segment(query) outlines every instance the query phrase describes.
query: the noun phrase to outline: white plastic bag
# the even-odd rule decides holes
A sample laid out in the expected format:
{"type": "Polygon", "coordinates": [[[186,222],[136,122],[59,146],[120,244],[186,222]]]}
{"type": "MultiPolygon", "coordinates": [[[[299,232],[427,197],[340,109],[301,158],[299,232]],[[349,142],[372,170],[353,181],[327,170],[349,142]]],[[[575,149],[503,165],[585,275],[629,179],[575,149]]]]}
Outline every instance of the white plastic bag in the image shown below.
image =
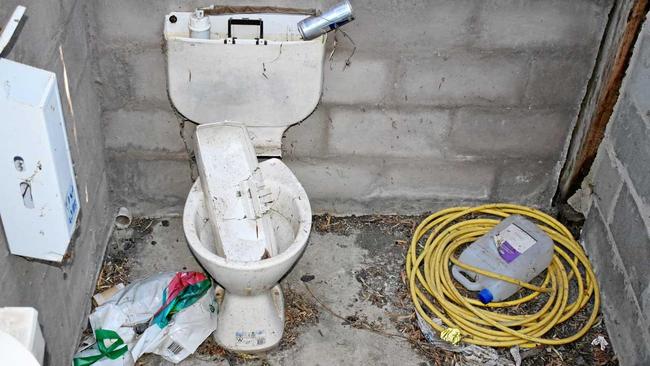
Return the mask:
{"type": "MultiPolygon", "coordinates": [[[[179,285],[179,279],[193,276],[191,282],[206,276],[191,272],[171,273],[158,274],[132,284],[116,293],[109,301],[97,308],[88,318],[95,335],[99,329],[101,334],[107,330],[115,333],[128,350],[115,359],[105,356],[88,364],[89,359],[101,357],[100,344],[81,349],[72,364],[100,366],[133,366],[138,358],[145,353],[156,353],[172,363],[178,363],[196,350],[201,343],[217,328],[217,304],[214,300],[214,291],[212,286],[193,304],[161,320],[162,314],[156,314],[175,297],[170,293],[185,288],[179,285]]],[[[111,346],[116,342],[114,337],[104,341],[98,338],[98,342],[104,342],[104,349],[111,346]]],[[[112,350],[114,356],[121,351],[112,350]]]]}

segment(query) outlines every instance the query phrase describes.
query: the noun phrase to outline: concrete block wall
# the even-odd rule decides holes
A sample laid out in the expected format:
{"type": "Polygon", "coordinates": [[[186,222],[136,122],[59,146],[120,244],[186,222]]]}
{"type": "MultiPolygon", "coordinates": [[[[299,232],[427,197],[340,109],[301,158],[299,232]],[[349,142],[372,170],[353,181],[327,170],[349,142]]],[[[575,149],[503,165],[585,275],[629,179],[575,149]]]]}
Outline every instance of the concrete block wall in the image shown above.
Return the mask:
{"type": "Polygon", "coordinates": [[[93,13],[92,2],[69,0],[46,1],[32,0],[1,0],[0,5],[0,22],[5,22],[18,4],[26,5],[27,11],[12,47],[4,51],[2,57],[55,72],[57,76],[79,194],[81,208],[77,231],[63,263],[59,264],[36,261],[9,254],[3,229],[0,224],[0,284],[2,291],[0,306],[29,306],[37,308],[46,346],[46,365],[69,365],[81,333],[85,329],[96,278],[104,255],[113,216],[109,200],[99,97],[95,91],[94,32],[88,16],[93,13]]]}
{"type": "Polygon", "coordinates": [[[610,338],[622,365],[650,365],[650,267],[647,262],[650,257],[650,120],[650,21],[646,21],[637,41],[619,98],[591,172],[584,183],[582,189],[590,193],[585,204],[587,217],[582,234],[584,243],[595,268],[602,290],[603,310],[610,338]]]}
{"type": "MultiPolygon", "coordinates": [[[[570,134],[593,64],[613,0],[540,1],[524,0],[444,0],[380,1],[353,0],[357,20],[343,28],[347,33],[329,34],[322,101],[312,115],[287,131],[283,143],[283,158],[305,186],[315,212],[352,213],[418,213],[461,202],[512,201],[542,207],[550,205],[570,134]]],[[[166,96],[165,58],[161,47],[163,16],[171,10],[187,10],[212,3],[208,1],[154,1],[98,0],[94,16],[99,32],[99,66],[103,91],[103,121],[109,158],[112,198],[139,213],[152,215],[180,213],[189,187],[197,172],[191,163],[193,124],[177,117],[166,96]]],[[[336,0],[263,0],[254,3],[325,9],[336,0]]],[[[250,1],[235,0],[218,3],[245,4],[250,1]]]]}

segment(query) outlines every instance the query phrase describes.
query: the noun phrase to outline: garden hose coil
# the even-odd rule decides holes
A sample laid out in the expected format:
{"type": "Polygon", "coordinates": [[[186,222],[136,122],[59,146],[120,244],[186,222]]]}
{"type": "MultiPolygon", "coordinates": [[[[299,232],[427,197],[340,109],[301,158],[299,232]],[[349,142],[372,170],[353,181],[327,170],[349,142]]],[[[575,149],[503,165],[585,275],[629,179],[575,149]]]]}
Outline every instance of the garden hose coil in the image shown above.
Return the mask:
{"type": "Polygon", "coordinates": [[[543,345],[563,345],[577,340],[586,334],[596,321],[600,303],[598,286],[590,263],[583,249],[566,227],[550,216],[538,210],[513,204],[489,204],[476,207],[455,207],[439,211],[427,217],[415,230],[406,259],[406,271],[409,283],[410,294],[419,318],[441,334],[455,333],[460,335],[456,339],[475,345],[495,347],[517,347],[528,348],[543,345]],[[534,221],[554,242],[554,254],[542,285],[534,285],[464,264],[458,261],[455,251],[462,246],[473,242],[487,233],[504,218],[516,213],[534,221]],[[450,264],[454,264],[466,270],[519,285],[531,292],[517,299],[485,304],[475,299],[462,295],[456,287],[450,273],[450,264]],[[591,313],[577,332],[564,338],[543,338],[553,327],[566,321],[586,307],[593,298],[591,313]],[[541,301],[546,297],[546,302],[538,310],[528,314],[507,314],[507,308],[517,307],[531,301],[541,301]],[[546,296],[540,297],[543,292],[546,296]]]}

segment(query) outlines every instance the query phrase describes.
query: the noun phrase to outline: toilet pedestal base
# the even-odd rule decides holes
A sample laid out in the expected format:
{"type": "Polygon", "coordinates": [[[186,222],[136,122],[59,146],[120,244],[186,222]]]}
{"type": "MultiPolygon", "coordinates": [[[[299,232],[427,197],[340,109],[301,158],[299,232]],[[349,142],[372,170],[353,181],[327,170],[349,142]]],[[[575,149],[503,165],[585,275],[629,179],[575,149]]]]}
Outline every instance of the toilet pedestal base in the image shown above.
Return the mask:
{"type": "Polygon", "coordinates": [[[229,293],[221,288],[217,288],[217,296],[224,296],[220,303],[217,329],[213,334],[215,341],[225,349],[238,352],[262,352],[277,346],[282,337],[284,329],[284,299],[280,285],[277,285],[270,290],[253,295],[245,296],[229,293]]]}

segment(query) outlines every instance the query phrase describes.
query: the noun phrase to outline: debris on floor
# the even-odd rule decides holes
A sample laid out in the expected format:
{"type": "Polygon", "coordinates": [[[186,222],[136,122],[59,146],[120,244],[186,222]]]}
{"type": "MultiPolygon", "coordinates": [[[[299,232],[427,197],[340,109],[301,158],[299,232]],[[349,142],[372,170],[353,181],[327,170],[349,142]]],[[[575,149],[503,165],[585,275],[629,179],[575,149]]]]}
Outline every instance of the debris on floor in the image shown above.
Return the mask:
{"type": "MultiPolygon", "coordinates": [[[[341,217],[322,215],[315,217],[309,244],[302,258],[282,283],[285,294],[287,324],[283,341],[278,348],[266,354],[253,356],[228,353],[209,336],[195,353],[178,365],[186,366],[213,364],[226,365],[313,365],[319,360],[328,359],[330,364],[353,365],[362,363],[373,364],[411,364],[425,366],[463,364],[468,356],[455,349],[440,348],[428,343],[420,331],[409,296],[404,268],[406,252],[414,229],[425,216],[375,216],[341,217]]],[[[194,270],[201,270],[184,242],[181,218],[169,218],[153,220],[134,218],[134,223],[127,229],[114,233],[104,265],[114,270],[106,269],[107,278],[117,277],[115,259],[124,258],[119,267],[126,271],[124,284],[157,271],[175,268],[180,264],[194,270]]],[[[572,344],[556,347],[542,347],[518,350],[523,365],[618,365],[611,346],[602,351],[599,346],[592,346],[590,342],[600,336],[609,341],[604,323],[600,316],[594,326],[585,336],[572,344]]],[[[584,319],[577,318],[566,321],[552,333],[550,337],[562,337],[576,329],[584,319]]],[[[136,363],[141,366],[168,366],[156,355],[145,355],[136,363]]],[[[496,349],[499,361],[514,365],[515,361],[509,348],[496,349]]],[[[532,310],[522,305],[522,313],[532,310]]],[[[103,285],[108,287],[109,281],[104,280],[103,285]]]]}
{"type": "Polygon", "coordinates": [[[157,274],[135,282],[118,291],[107,301],[96,308],[89,317],[92,333],[74,359],[74,366],[96,365],[113,366],[131,366],[144,353],[156,353],[172,363],[178,363],[194,352],[201,343],[217,328],[217,306],[211,281],[201,272],[169,272],[157,274]]]}

